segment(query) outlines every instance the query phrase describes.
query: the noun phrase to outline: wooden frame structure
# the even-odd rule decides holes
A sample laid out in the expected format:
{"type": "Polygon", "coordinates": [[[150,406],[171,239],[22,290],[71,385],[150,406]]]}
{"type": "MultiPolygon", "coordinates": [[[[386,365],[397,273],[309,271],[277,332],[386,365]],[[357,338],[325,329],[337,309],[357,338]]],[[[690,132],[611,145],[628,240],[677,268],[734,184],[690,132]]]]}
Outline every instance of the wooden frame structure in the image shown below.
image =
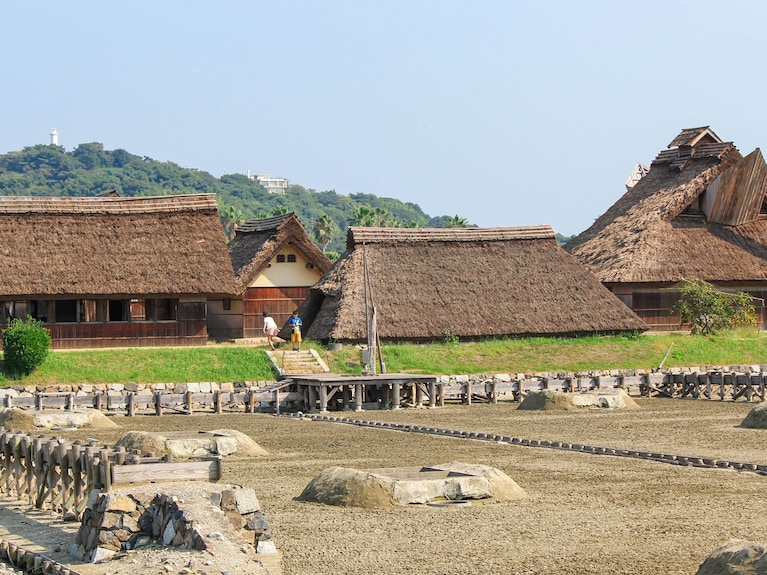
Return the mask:
{"type": "Polygon", "coordinates": [[[337,410],[351,409],[361,411],[366,408],[389,409],[397,410],[403,405],[420,406],[427,402],[430,408],[445,404],[438,384],[436,376],[426,375],[401,374],[357,375],[312,374],[291,376],[290,382],[296,385],[298,394],[303,396],[306,409],[311,412],[318,409],[320,413],[325,413],[332,407],[337,410]]]}

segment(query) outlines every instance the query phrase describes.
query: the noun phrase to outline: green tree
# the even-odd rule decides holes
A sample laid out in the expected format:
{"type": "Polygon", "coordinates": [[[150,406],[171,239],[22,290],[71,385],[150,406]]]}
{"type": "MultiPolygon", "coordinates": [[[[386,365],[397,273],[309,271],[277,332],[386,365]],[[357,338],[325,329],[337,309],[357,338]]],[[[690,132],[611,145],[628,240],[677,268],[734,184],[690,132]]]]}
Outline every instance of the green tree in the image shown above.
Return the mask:
{"type": "Polygon", "coordinates": [[[327,253],[327,247],[338,228],[336,222],[325,213],[322,213],[317,219],[313,227],[314,236],[321,248],[323,253],[327,253]]]}
{"type": "Polygon", "coordinates": [[[719,291],[711,284],[697,278],[689,278],[684,281],[680,294],[680,298],[672,308],[672,312],[679,315],[681,324],[689,324],[692,334],[709,335],[726,328],[752,325],[756,324],[756,315],[749,295],[743,292],[733,294],[719,291]]]}
{"type": "Polygon", "coordinates": [[[223,224],[226,235],[230,242],[235,237],[237,228],[244,223],[244,218],[242,210],[240,208],[229,205],[224,212],[224,220],[223,224]]]}
{"type": "Polygon", "coordinates": [[[8,321],[8,326],[2,334],[5,368],[13,377],[19,377],[30,374],[46,359],[51,343],[51,338],[48,330],[43,327],[43,322],[28,316],[25,321],[20,318],[13,318],[8,321]]]}
{"type": "Polygon", "coordinates": [[[356,206],[350,225],[364,227],[400,227],[400,223],[389,211],[384,208],[380,207],[371,208],[367,206],[356,206]]]}
{"type": "Polygon", "coordinates": [[[464,228],[469,226],[467,219],[462,217],[458,215],[456,215],[449,218],[446,227],[451,228],[464,228]]]}

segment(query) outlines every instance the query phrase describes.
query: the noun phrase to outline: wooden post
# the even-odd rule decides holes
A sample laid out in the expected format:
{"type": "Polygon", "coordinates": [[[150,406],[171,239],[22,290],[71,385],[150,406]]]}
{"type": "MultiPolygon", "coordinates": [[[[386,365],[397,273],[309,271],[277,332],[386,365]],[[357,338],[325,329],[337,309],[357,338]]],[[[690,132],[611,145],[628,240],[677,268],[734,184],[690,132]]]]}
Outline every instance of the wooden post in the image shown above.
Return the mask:
{"type": "Polygon", "coordinates": [[[247,398],[247,402],[246,411],[248,413],[255,413],[255,390],[249,390],[247,398]]]}
{"type": "Polygon", "coordinates": [[[307,384],[308,392],[308,398],[309,400],[307,406],[307,411],[312,412],[316,411],[317,394],[317,390],[314,384],[307,384]]]}
{"type": "Polygon", "coordinates": [[[391,410],[399,410],[401,401],[400,396],[400,388],[401,382],[391,382],[392,394],[392,401],[391,410]]]}
{"type": "Polygon", "coordinates": [[[420,384],[416,382],[417,383],[413,383],[414,391],[414,402],[416,407],[421,407],[423,403],[423,390],[420,384]]]}
{"type": "Polygon", "coordinates": [[[99,473],[104,492],[107,492],[111,490],[111,463],[106,449],[102,449],[100,452],[100,458],[99,473]]]}
{"type": "Polygon", "coordinates": [[[354,411],[358,412],[362,410],[363,400],[363,396],[364,384],[355,384],[354,397],[354,411]]]}
{"type": "Polygon", "coordinates": [[[156,415],[161,416],[163,413],[162,399],[162,395],[159,390],[155,392],[154,397],[155,409],[156,415]]]}
{"type": "Polygon", "coordinates": [[[272,401],[273,405],[274,413],[278,415],[280,414],[280,407],[279,388],[275,388],[272,393],[273,396],[272,401]]]}
{"type": "Polygon", "coordinates": [[[496,398],[498,397],[497,390],[497,384],[494,378],[490,383],[490,402],[493,404],[497,404],[498,399],[496,398]]]}
{"type": "Polygon", "coordinates": [[[135,413],[135,394],[132,392],[128,394],[127,411],[127,416],[129,417],[133,417],[135,413]]]}
{"type": "Polygon", "coordinates": [[[41,393],[37,393],[35,396],[35,409],[39,411],[43,409],[43,397],[41,393]]]}
{"type": "Polygon", "coordinates": [[[468,379],[465,385],[465,398],[464,402],[467,406],[472,404],[472,393],[473,395],[472,387],[472,383],[471,379],[468,379]]]}
{"type": "Polygon", "coordinates": [[[440,382],[437,386],[438,402],[437,402],[440,407],[444,407],[445,403],[445,401],[444,386],[440,382]]]}
{"type": "Polygon", "coordinates": [[[68,393],[66,396],[66,410],[69,411],[73,411],[74,407],[75,401],[74,402],[75,397],[73,393],[68,393]]]}
{"type": "Polygon", "coordinates": [[[184,406],[186,410],[189,415],[193,414],[194,409],[193,402],[193,393],[190,391],[186,391],[184,394],[184,406]]]}
{"type": "Polygon", "coordinates": [[[222,413],[222,393],[219,391],[215,391],[214,394],[214,411],[217,415],[222,413]]]}
{"type": "Polygon", "coordinates": [[[320,407],[320,413],[327,413],[328,394],[328,390],[326,385],[319,383],[320,407]]]}
{"type": "Polygon", "coordinates": [[[103,392],[97,392],[94,397],[94,408],[99,411],[103,411],[103,392]]]}
{"type": "Polygon", "coordinates": [[[436,390],[437,388],[436,383],[436,379],[429,381],[428,385],[429,403],[429,408],[435,408],[437,399],[436,396],[436,390]]]}

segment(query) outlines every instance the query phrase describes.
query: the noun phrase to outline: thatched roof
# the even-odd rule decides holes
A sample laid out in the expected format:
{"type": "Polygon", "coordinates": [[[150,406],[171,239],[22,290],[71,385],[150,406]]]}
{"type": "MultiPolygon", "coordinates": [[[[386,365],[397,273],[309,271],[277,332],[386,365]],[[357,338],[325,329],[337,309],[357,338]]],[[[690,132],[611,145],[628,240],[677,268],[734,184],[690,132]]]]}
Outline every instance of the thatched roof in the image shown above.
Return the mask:
{"type": "Polygon", "coordinates": [[[646,326],[593,276],[560,247],[550,226],[484,229],[478,228],[445,229],[369,228],[351,227],[347,237],[347,251],[311,290],[310,296],[300,309],[307,337],[317,339],[333,338],[340,341],[362,341],[366,339],[364,268],[368,268],[373,301],[377,309],[379,334],[382,339],[425,340],[443,337],[446,329],[462,338],[555,334],[562,335],[646,330],[646,326]]]}
{"type": "Polygon", "coordinates": [[[18,297],[176,295],[230,295],[235,293],[234,278],[226,249],[225,239],[213,194],[154,197],[0,197],[0,296],[18,297]]]}
{"type": "Polygon", "coordinates": [[[229,251],[240,294],[249,285],[285,245],[290,244],[307,260],[314,265],[321,274],[329,269],[331,262],[311,240],[302,224],[294,213],[262,219],[251,220],[238,227],[234,238],[229,245],[229,251]]]}
{"type": "Polygon", "coordinates": [[[723,142],[707,127],[685,130],[671,142],[668,149],[659,153],[647,174],[587,229],[564,247],[605,283],[675,283],[692,276],[712,282],[767,281],[767,220],[761,212],[767,186],[767,166],[758,148],[744,159],[731,142],[723,142]]]}

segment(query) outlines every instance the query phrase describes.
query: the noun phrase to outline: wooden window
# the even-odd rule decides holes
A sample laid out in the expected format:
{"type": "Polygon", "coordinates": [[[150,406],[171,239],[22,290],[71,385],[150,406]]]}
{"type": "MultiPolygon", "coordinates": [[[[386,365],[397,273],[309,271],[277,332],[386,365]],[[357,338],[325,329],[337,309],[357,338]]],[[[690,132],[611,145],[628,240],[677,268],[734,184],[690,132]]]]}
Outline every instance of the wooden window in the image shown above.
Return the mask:
{"type": "Polygon", "coordinates": [[[57,300],[55,303],[55,323],[68,323],[77,322],[78,318],[78,301],[73,299],[71,300],[57,300]]]}
{"type": "Polygon", "coordinates": [[[224,298],[223,301],[223,309],[227,311],[231,310],[231,298],[224,298]]]}
{"type": "Polygon", "coordinates": [[[127,321],[127,311],[125,303],[125,300],[108,300],[108,314],[107,321],[112,322],[118,322],[127,321]]]}
{"type": "Polygon", "coordinates": [[[287,257],[287,262],[290,263],[296,263],[297,259],[295,254],[288,254],[287,257]]]}
{"type": "Polygon", "coordinates": [[[284,254],[278,254],[276,257],[276,262],[279,263],[285,263],[286,259],[284,254]]]}
{"type": "Polygon", "coordinates": [[[155,321],[168,321],[175,320],[177,316],[177,306],[178,300],[174,299],[154,299],[155,309],[155,321]]]}

